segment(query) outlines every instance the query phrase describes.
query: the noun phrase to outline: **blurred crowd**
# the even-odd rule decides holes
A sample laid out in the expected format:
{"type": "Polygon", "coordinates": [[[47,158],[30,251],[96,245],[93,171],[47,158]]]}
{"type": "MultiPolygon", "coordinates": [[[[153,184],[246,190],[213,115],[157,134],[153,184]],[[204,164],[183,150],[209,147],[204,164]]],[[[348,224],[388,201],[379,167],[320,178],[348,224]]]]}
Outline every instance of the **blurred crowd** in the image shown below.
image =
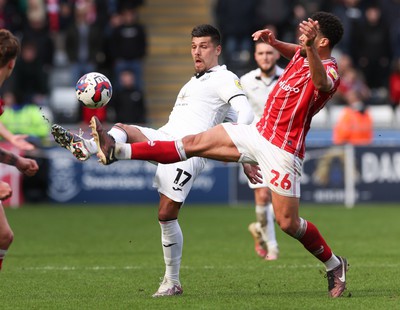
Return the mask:
{"type": "MultiPolygon", "coordinates": [[[[108,76],[113,84],[113,99],[106,109],[91,110],[80,107],[78,121],[86,122],[94,113],[102,120],[146,124],[146,105],[144,93],[143,65],[147,50],[147,32],[140,20],[140,8],[146,4],[141,0],[0,0],[0,27],[9,29],[21,39],[22,50],[12,77],[2,90],[2,97],[6,104],[10,117],[2,117],[16,131],[33,131],[26,126],[17,127],[19,114],[32,113],[32,107],[36,107],[37,115],[44,115],[51,121],[53,117],[49,98],[53,87],[61,84],[59,77],[53,73],[58,68],[64,66],[69,72],[68,86],[72,86],[84,74],[91,71],[99,71],[108,76]]],[[[333,53],[338,61],[342,80],[340,88],[330,104],[348,106],[351,101],[357,101],[359,105],[389,105],[396,109],[400,103],[400,2],[396,0],[245,0],[213,0],[212,2],[215,23],[223,35],[223,62],[239,76],[255,67],[252,56],[253,46],[251,35],[255,30],[268,27],[276,32],[277,37],[285,41],[296,42],[298,24],[316,11],[323,10],[333,12],[341,19],[345,27],[345,36],[333,53]]],[[[285,66],[285,60],[281,58],[280,65],[285,66]]]]}
{"type": "MultiPolygon", "coordinates": [[[[0,27],[10,29],[21,41],[21,53],[12,76],[2,89],[2,96],[6,106],[6,112],[1,121],[14,131],[18,131],[32,135],[33,126],[26,124],[17,128],[26,118],[26,113],[32,114],[35,106],[37,114],[52,121],[54,117],[50,100],[52,88],[59,86],[75,85],[79,78],[87,72],[98,71],[108,76],[113,84],[114,98],[107,109],[92,110],[80,107],[77,121],[87,121],[93,115],[97,115],[103,120],[118,120],[131,123],[146,123],[146,116],[143,89],[143,61],[146,55],[147,39],[145,28],[138,20],[138,11],[144,0],[0,0],[0,27]],[[61,81],[61,76],[54,74],[59,67],[66,67],[69,74],[67,81],[61,81]]],[[[49,130],[43,134],[48,137],[49,130]]]]}
{"type": "Polygon", "coordinates": [[[335,50],[334,55],[339,63],[339,68],[342,79],[341,86],[330,104],[341,105],[348,105],[350,100],[354,100],[354,95],[365,105],[391,105],[394,109],[400,105],[400,2],[396,0],[284,0],[277,1],[271,0],[216,0],[214,8],[215,18],[223,37],[223,47],[224,59],[229,68],[240,75],[249,70],[248,65],[251,59],[253,45],[251,39],[251,33],[258,29],[267,28],[273,29],[278,38],[286,41],[296,43],[298,38],[297,29],[299,23],[308,17],[314,12],[322,10],[331,12],[338,16],[344,25],[345,31],[344,37],[335,50]]]}

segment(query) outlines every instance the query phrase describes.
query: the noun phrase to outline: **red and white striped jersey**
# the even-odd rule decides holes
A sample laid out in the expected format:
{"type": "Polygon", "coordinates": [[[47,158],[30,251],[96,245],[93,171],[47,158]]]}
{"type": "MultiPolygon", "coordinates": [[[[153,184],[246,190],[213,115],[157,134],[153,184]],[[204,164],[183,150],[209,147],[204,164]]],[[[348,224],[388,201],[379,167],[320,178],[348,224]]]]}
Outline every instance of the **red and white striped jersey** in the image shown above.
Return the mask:
{"type": "Polygon", "coordinates": [[[307,58],[301,57],[299,48],[292,59],[287,66],[268,98],[265,106],[264,113],[260,120],[256,125],[258,130],[262,136],[276,146],[301,158],[304,158],[305,150],[305,138],[310,128],[312,117],[325,106],[326,102],[332,97],[340,83],[340,79],[337,70],[337,64],[334,58],[327,59],[322,61],[328,76],[332,81],[332,89],[328,92],[322,92],[317,90],[312,82],[307,58]]]}

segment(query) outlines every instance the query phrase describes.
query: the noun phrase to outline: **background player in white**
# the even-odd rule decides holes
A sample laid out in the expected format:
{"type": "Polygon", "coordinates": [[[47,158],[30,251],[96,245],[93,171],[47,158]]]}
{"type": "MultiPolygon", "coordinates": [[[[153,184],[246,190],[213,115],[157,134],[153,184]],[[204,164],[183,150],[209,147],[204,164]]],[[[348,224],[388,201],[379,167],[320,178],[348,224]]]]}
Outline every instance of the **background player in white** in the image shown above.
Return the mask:
{"type": "MultiPolygon", "coordinates": [[[[253,113],[246,97],[240,85],[239,78],[224,66],[218,65],[218,60],[221,53],[220,35],[217,29],[210,25],[199,25],[192,30],[191,52],[196,74],[181,89],[167,123],[158,130],[142,127],[116,123],[109,133],[118,142],[142,142],[149,143],[153,140],[174,140],[179,139],[186,135],[198,133],[208,129],[222,122],[228,115],[239,123],[250,124],[254,117],[253,113]]],[[[181,229],[177,219],[179,211],[191,188],[195,179],[203,169],[206,163],[205,158],[195,157],[187,161],[168,165],[159,164],[155,175],[154,184],[158,189],[160,196],[158,216],[162,234],[162,245],[166,268],[164,278],[158,290],[153,297],[183,294],[180,282],[179,273],[182,253],[183,237],[181,229]]],[[[83,160],[98,152],[96,143],[92,140],[85,140],[67,131],[59,125],[52,125],[52,133],[57,143],[71,151],[78,159],[83,160]]]]}
{"type": "MultiPolygon", "coordinates": [[[[10,77],[14,69],[17,57],[20,50],[20,45],[18,40],[12,33],[5,29],[0,29],[0,86],[2,86],[5,80],[10,77]]],[[[1,269],[3,260],[13,240],[13,233],[7,220],[5,212],[1,201],[11,197],[12,193],[12,189],[8,183],[0,181],[0,271],[1,269]]],[[[21,172],[29,176],[33,176],[39,169],[36,161],[12,153],[1,148],[0,149],[0,162],[6,164],[15,166],[21,172]]],[[[5,135],[5,138],[15,145],[25,149],[31,149],[33,146],[24,140],[22,136],[17,137],[8,132],[8,131],[1,123],[0,130],[0,134],[5,135]]],[[[3,112],[2,105],[0,107],[0,116],[3,112]]]]}
{"type": "MultiPolygon", "coordinates": [[[[257,65],[257,69],[250,71],[241,77],[241,84],[255,115],[254,123],[258,122],[263,114],[265,103],[270,92],[278,81],[279,76],[283,73],[283,69],[278,66],[277,62],[280,57],[279,52],[270,45],[261,40],[255,42],[255,47],[254,58],[257,65]]],[[[275,231],[274,217],[270,192],[267,181],[263,180],[263,182],[255,184],[248,181],[249,187],[254,190],[255,204],[256,222],[249,224],[249,230],[254,239],[256,254],[267,260],[277,260],[279,252],[275,231]]]]}
{"type": "MultiPolygon", "coordinates": [[[[296,239],[315,257],[325,265],[327,273],[329,297],[341,297],[346,287],[346,274],[348,267],[346,258],[335,255],[315,225],[299,216],[300,190],[300,181],[305,150],[305,139],[311,125],[312,117],[321,110],[336,91],[340,81],[337,71],[337,62],[331,55],[332,49],[340,40],[343,34],[343,27],[337,16],[324,12],[318,12],[299,24],[299,45],[279,41],[269,29],[259,30],[253,34],[254,40],[262,39],[278,50],[282,55],[291,60],[268,97],[262,117],[256,126],[230,123],[221,124],[199,134],[188,136],[176,141],[154,141],[150,144],[144,143],[123,144],[115,142],[103,128],[96,116],[91,119],[92,134],[99,148],[98,156],[104,165],[116,159],[152,160],[163,163],[170,163],[185,160],[194,156],[199,156],[218,160],[258,164],[271,189],[272,201],[277,223],[284,232],[296,239]]],[[[256,167],[245,164],[245,171],[251,181],[259,181],[261,176],[256,167]]]]}

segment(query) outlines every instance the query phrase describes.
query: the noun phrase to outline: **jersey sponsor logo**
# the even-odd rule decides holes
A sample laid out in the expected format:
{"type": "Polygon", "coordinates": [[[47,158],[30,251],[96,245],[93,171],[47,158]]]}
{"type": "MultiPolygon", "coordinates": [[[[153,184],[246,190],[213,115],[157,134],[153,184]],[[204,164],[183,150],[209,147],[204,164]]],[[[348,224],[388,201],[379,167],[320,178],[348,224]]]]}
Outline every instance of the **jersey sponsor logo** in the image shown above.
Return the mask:
{"type": "Polygon", "coordinates": [[[292,91],[296,93],[299,93],[300,91],[300,89],[296,87],[294,87],[287,83],[287,80],[283,80],[285,81],[280,81],[279,83],[279,87],[283,90],[288,91],[292,91]]]}
{"type": "Polygon", "coordinates": [[[240,82],[240,80],[235,79],[235,85],[241,90],[243,90],[242,86],[240,82]]]}

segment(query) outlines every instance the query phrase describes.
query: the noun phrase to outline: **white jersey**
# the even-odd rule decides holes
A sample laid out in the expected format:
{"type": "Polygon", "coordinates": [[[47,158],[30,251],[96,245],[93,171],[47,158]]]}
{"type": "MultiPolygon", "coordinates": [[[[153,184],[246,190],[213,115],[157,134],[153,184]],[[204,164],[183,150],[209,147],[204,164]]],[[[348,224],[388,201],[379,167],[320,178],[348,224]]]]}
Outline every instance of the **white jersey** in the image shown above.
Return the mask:
{"type": "Polygon", "coordinates": [[[275,75],[268,77],[262,77],[260,67],[247,73],[241,77],[240,82],[252,108],[255,115],[255,121],[259,120],[263,114],[265,104],[267,100],[268,95],[278,81],[279,76],[283,73],[284,69],[283,69],[276,65],[275,75]]]}
{"type": "MultiPolygon", "coordinates": [[[[228,118],[232,120],[249,124],[253,119],[253,113],[241,85],[238,77],[224,66],[215,66],[199,77],[192,77],[189,82],[185,84],[179,93],[174,107],[166,124],[157,130],[145,127],[135,126],[151,141],[157,140],[172,141],[190,134],[195,134],[207,130],[228,118]]],[[[162,194],[177,202],[183,202],[189,193],[196,178],[205,167],[207,159],[199,157],[192,157],[185,161],[169,164],[158,164],[153,186],[162,194]]]]}
{"type": "Polygon", "coordinates": [[[240,85],[239,78],[233,73],[227,70],[226,65],[218,66],[212,68],[199,77],[194,76],[183,86],[178,95],[173,109],[166,124],[159,129],[159,130],[177,138],[181,138],[187,135],[196,134],[209,129],[214,126],[223,122],[230,107],[229,101],[236,96],[246,96],[240,85]]]}

